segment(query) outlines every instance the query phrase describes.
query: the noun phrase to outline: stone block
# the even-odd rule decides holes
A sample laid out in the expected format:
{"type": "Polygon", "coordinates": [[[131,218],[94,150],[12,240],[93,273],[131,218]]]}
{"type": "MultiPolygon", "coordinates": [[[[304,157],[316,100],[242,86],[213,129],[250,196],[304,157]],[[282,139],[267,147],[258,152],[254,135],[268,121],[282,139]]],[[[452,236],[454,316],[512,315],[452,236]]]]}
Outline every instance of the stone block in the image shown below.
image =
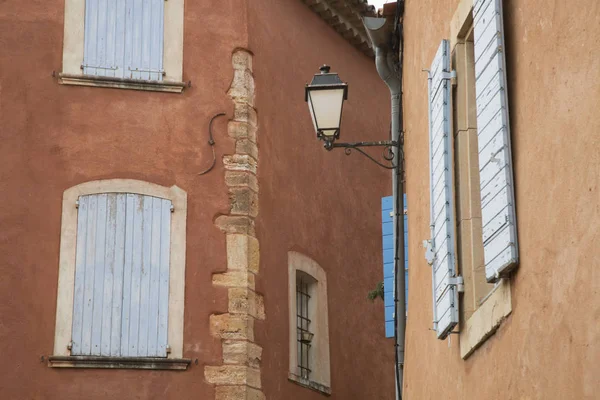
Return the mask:
{"type": "Polygon", "coordinates": [[[251,104],[244,102],[235,102],[234,107],[234,120],[240,122],[245,122],[255,127],[259,126],[258,125],[258,119],[256,111],[251,104]]]}
{"type": "Polygon", "coordinates": [[[244,102],[254,106],[254,96],[255,90],[254,79],[250,70],[245,68],[234,69],[234,77],[229,90],[228,95],[236,102],[244,102]]]}
{"type": "Polygon", "coordinates": [[[239,139],[236,143],[236,153],[239,154],[246,154],[251,156],[256,160],[258,160],[258,149],[257,145],[248,139],[239,139]]]}
{"type": "Polygon", "coordinates": [[[257,132],[257,127],[250,124],[246,122],[236,121],[228,121],[228,135],[233,138],[237,139],[241,139],[246,138],[252,142],[256,144],[257,132]]]}
{"type": "Polygon", "coordinates": [[[249,51],[241,49],[237,49],[233,54],[232,59],[232,63],[234,70],[240,70],[247,69],[251,71],[253,70],[253,55],[249,51]]]}
{"type": "Polygon", "coordinates": [[[257,173],[257,162],[254,158],[249,155],[245,154],[236,154],[232,155],[227,155],[223,157],[223,162],[226,170],[233,171],[244,171],[251,172],[255,174],[257,173]]]}
{"type": "Polygon", "coordinates": [[[258,214],[258,194],[248,187],[235,187],[230,189],[229,193],[231,202],[231,215],[247,215],[251,217],[256,217],[258,214]]]}
{"type": "Polygon", "coordinates": [[[257,344],[246,341],[241,341],[225,340],[223,343],[223,360],[225,364],[230,364],[245,365],[259,369],[262,355],[262,347],[258,346],[257,344]]]}
{"type": "Polygon", "coordinates": [[[260,260],[259,251],[259,243],[256,238],[248,235],[240,234],[229,234],[226,239],[227,249],[227,264],[228,270],[247,270],[258,274],[260,260]]]}
{"type": "Polygon", "coordinates": [[[256,175],[248,172],[236,171],[226,171],[225,178],[225,182],[229,187],[242,186],[248,187],[258,193],[258,183],[256,175]]]}
{"type": "Polygon", "coordinates": [[[247,385],[254,388],[260,389],[261,385],[260,370],[248,367],[249,366],[227,365],[221,366],[206,366],[204,371],[207,382],[218,385],[247,385]]]}
{"type": "Polygon", "coordinates": [[[216,315],[214,314],[210,316],[210,331],[213,336],[225,339],[247,340],[254,341],[254,318],[244,315],[238,315],[224,314],[216,315]]]}
{"type": "Polygon", "coordinates": [[[225,233],[234,234],[238,234],[255,235],[254,225],[254,221],[250,217],[244,216],[238,216],[220,215],[215,221],[215,225],[225,233]]]}
{"type": "Polygon", "coordinates": [[[246,287],[254,290],[255,286],[255,275],[251,272],[240,270],[234,270],[232,271],[228,271],[224,273],[218,274],[214,274],[212,278],[212,282],[214,286],[235,287],[246,287]]]}

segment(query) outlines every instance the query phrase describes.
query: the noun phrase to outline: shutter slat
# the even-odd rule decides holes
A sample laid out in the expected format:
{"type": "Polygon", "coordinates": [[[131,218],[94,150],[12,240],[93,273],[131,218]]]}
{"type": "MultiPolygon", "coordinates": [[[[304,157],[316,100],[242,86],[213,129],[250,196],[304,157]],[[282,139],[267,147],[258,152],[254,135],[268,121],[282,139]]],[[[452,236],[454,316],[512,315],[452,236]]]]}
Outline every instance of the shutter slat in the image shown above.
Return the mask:
{"type": "Polygon", "coordinates": [[[91,355],[97,356],[101,355],[101,344],[103,327],[102,324],[102,318],[104,287],[105,254],[107,224],[107,194],[98,195],[97,207],[96,230],[95,253],[95,258],[92,267],[94,272],[92,316],[92,326],[91,355]]]}
{"type": "Polygon", "coordinates": [[[83,324],[85,281],[85,268],[87,236],[88,212],[89,207],[88,200],[88,196],[79,197],[77,234],[76,247],[76,266],[75,273],[74,294],[72,332],[72,354],[82,354],[82,330],[83,324]]]}
{"type": "Polygon", "coordinates": [[[110,356],[120,356],[121,352],[122,312],[123,312],[124,274],[126,231],[126,194],[118,194],[116,197],[115,255],[114,260],[113,289],[112,293],[113,299],[111,315],[110,352],[110,356]]]}
{"type": "Polygon", "coordinates": [[[168,333],[168,316],[169,294],[170,258],[171,207],[172,205],[171,201],[163,200],[161,207],[161,229],[160,252],[159,285],[158,322],[157,345],[157,356],[163,357],[167,357],[168,333]]]}
{"type": "Polygon", "coordinates": [[[89,75],[97,75],[97,69],[93,67],[89,67],[90,65],[95,66],[99,65],[97,58],[97,42],[98,20],[98,0],[86,0],[85,7],[84,36],[84,74],[89,75]]]}
{"type": "Polygon", "coordinates": [[[144,233],[143,229],[144,217],[143,213],[144,201],[143,197],[134,195],[134,203],[133,233],[132,252],[133,256],[132,260],[131,287],[129,326],[129,341],[128,356],[140,356],[139,344],[140,310],[140,301],[142,274],[143,247],[144,233]]]}
{"type": "Polygon", "coordinates": [[[502,0],[477,0],[474,6],[474,31],[478,138],[483,231],[486,277],[489,282],[493,282],[509,273],[518,263],[518,249],[514,195],[513,174],[505,69],[502,0]]]}
{"type": "Polygon", "coordinates": [[[150,305],[148,300],[150,293],[150,276],[152,260],[152,223],[153,211],[152,207],[153,199],[149,197],[143,197],[143,204],[142,241],[142,259],[140,275],[139,320],[138,353],[139,356],[147,356],[148,352],[149,308],[150,305]]]}
{"type": "Polygon", "coordinates": [[[430,69],[429,105],[430,115],[430,169],[431,191],[430,195],[431,217],[431,238],[432,246],[435,256],[432,267],[432,290],[434,321],[434,328],[437,333],[437,338],[444,339],[458,322],[458,305],[456,288],[451,284],[449,279],[456,276],[454,245],[453,185],[452,170],[452,153],[450,127],[450,86],[448,78],[450,71],[450,53],[448,41],[444,40],[440,45],[430,69]]]}
{"type": "Polygon", "coordinates": [[[92,197],[89,202],[86,241],[86,255],[84,264],[85,276],[84,290],[83,319],[82,327],[81,352],[82,355],[90,355],[91,351],[93,311],[94,285],[94,269],[96,242],[97,205],[98,201],[97,197],[92,197]]]}
{"type": "Polygon", "coordinates": [[[126,201],[125,231],[124,258],[123,285],[123,294],[121,326],[121,356],[130,356],[130,336],[132,292],[133,264],[134,254],[133,254],[135,211],[137,207],[135,195],[131,194],[126,194],[126,201]]]}
{"type": "Polygon", "coordinates": [[[110,356],[112,332],[112,314],[113,302],[118,300],[113,297],[114,285],[114,273],[116,258],[116,235],[117,231],[116,198],[116,194],[111,193],[107,197],[106,237],[105,250],[105,264],[103,281],[104,281],[103,291],[101,323],[102,329],[101,342],[100,355],[105,356],[110,356]]]}

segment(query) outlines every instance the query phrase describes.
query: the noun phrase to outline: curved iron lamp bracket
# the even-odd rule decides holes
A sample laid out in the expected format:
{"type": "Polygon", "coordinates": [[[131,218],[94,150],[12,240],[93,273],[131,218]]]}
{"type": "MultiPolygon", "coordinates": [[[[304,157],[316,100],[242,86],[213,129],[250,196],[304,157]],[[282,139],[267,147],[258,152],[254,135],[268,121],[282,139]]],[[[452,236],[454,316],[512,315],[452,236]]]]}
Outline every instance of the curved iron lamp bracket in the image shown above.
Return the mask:
{"type": "Polygon", "coordinates": [[[329,151],[335,148],[344,148],[345,155],[350,155],[354,149],[355,150],[383,168],[390,169],[394,169],[398,168],[398,163],[393,163],[397,158],[397,154],[399,151],[399,143],[396,141],[385,141],[363,142],[337,143],[326,140],[324,144],[325,149],[329,151]],[[383,147],[382,157],[384,161],[383,162],[379,161],[362,149],[364,147],[383,147]]]}

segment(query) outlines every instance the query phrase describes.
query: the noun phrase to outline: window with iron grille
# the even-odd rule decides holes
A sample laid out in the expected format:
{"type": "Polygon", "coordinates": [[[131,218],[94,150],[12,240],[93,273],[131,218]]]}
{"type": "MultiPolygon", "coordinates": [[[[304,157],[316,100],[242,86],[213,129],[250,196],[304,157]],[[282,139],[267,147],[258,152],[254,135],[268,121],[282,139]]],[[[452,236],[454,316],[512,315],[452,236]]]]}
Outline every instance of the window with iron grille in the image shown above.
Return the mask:
{"type": "Polygon", "coordinates": [[[311,345],[313,334],[311,331],[311,322],[309,308],[309,303],[311,298],[310,293],[310,285],[315,283],[310,281],[310,276],[299,272],[297,273],[296,288],[297,339],[297,355],[299,374],[303,379],[310,379],[311,367],[311,345]]]}

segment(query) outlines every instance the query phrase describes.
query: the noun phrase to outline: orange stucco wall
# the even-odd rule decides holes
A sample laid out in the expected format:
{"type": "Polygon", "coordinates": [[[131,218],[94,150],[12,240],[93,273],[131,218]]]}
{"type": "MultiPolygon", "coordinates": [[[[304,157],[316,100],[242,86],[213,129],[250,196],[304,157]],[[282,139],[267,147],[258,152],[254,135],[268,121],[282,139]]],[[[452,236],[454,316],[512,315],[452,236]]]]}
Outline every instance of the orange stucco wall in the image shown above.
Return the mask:
{"type": "Polygon", "coordinates": [[[410,207],[409,218],[410,302],[406,346],[405,399],[597,399],[600,389],[600,275],[598,271],[600,232],[600,81],[600,4],[594,0],[570,2],[504,0],[507,69],[520,257],[520,265],[510,280],[512,295],[512,314],[503,322],[498,331],[466,360],[460,358],[458,334],[439,342],[431,330],[431,270],[425,261],[421,241],[429,237],[427,74],[420,70],[429,67],[441,40],[450,38],[450,22],[459,0],[424,1],[406,3],[405,23],[404,106],[406,129],[407,196],[410,207]]]}
{"type": "Polygon", "coordinates": [[[184,80],[192,82],[182,95],[59,85],[52,72],[61,72],[64,0],[28,1],[8,0],[0,3],[0,227],[0,353],[5,360],[0,367],[0,398],[13,399],[171,399],[214,398],[214,388],[204,380],[204,366],[221,364],[221,341],[209,335],[209,314],[227,312],[227,289],[212,287],[211,275],[225,270],[225,236],[212,222],[217,215],[228,212],[229,202],[221,156],[234,153],[234,141],[227,136],[227,117],[215,121],[217,164],[212,173],[197,176],[213,162],[208,142],[208,122],[215,113],[224,112],[231,118],[234,106],[227,94],[233,74],[230,54],[239,47],[253,51],[259,123],[259,164],[260,212],[257,224],[262,260],[256,290],[265,296],[267,320],[256,323],[257,343],[264,347],[262,373],[264,391],[269,399],[312,399],[322,396],[287,381],[287,250],[298,250],[318,261],[328,273],[333,398],[393,398],[393,344],[383,338],[383,305],[366,301],[366,294],[381,278],[380,197],[389,193],[389,175],[358,155],[347,157],[341,152],[326,153],[316,140],[303,97],[304,85],[321,64],[327,62],[350,84],[350,97],[345,110],[343,138],[347,140],[385,139],[388,134],[388,95],[375,70],[372,60],[358,52],[300,1],[185,1],[184,80]],[[47,357],[53,353],[62,191],[81,182],[107,178],[139,179],[166,186],[177,185],[188,192],[184,357],[193,359],[188,371],[82,370],[48,368],[47,357]]]}

